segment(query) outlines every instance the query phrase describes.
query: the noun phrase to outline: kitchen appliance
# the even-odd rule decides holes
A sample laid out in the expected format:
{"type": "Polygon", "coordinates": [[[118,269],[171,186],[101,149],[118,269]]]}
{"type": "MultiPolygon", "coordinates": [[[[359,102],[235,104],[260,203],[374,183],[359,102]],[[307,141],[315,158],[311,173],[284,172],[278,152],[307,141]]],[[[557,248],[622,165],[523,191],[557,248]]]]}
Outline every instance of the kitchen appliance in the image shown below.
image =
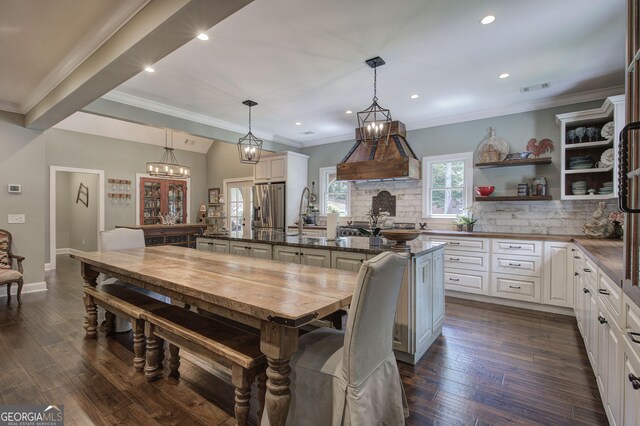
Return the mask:
{"type": "Polygon", "coordinates": [[[285,183],[277,183],[273,184],[268,183],[264,184],[258,184],[252,187],[253,203],[253,212],[252,229],[257,230],[268,230],[285,232],[285,207],[286,209],[285,183]]]}

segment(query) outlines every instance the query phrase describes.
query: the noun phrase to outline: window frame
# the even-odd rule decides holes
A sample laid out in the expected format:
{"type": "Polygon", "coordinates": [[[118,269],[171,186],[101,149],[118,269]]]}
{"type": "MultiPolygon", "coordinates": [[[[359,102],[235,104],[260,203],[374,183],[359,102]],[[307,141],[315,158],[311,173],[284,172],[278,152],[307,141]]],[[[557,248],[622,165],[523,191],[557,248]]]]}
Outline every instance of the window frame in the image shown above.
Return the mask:
{"type": "MultiPolygon", "coordinates": [[[[319,195],[318,199],[319,203],[319,213],[322,217],[327,215],[326,207],[327,209],[325,194],[328,188],[328,175],[337,173],[337,169],[336,166],[331,166],[327,167],[323,167],[319,168],[319,195]]],[[[346,211],[344,214],[345,217],[349,217],[351,212],[350,194],[351,192],[351,183],[347,181],[346,206],[346,211]]]]}
{"type": "Polygon", "coordinates": [[[431,167],[434,163],[438,163],[456,161],[464,161],[464,185],[463,194],[465,207],[471,205],[473,201],[473,152],[462,152],[464,153],[447,154],[443,155],[427,156],[422,158],[422,184],[423,210],[422,212],[423,218],[436,219],[448,219],[455,218],[456,214],[431,214],[431,199],[430,195],[431,183],[431,167]]]}

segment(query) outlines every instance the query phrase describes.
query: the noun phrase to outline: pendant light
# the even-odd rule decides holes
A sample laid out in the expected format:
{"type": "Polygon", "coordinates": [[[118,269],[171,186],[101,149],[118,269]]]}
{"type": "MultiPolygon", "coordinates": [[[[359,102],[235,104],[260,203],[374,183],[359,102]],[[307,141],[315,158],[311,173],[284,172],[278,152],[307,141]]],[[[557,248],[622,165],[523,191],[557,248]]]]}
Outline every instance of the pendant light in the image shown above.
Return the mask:
{"type": "Polygon", "coordinates": [[[368,59],[366,62],[374,71],[374,90],[373,103],[366,109],[357,113],[358,119],[358,130],[359,140],[363,145],[376,144],[382,139],[387,144],[390,131],[390,124],[392,121],[390,111],[381,107],[378,103],[377,92],[377,67],[384,65],[385,61],[379,57],[368,59]]]}
{"type": "Polygon", "coordinates": [[[146,169],[148,174],[155,177],[168,178],[188,178],[190,175],[190,167],[180,165],[175,157],[173,145],[173,133],[171,130],[171,147],[169,147],[169,140],[168,135],[169,131],[165,128],[165,141],[164,154],[159,162],[148,162],[146,169]]]}
{"type": "Polygon", "coordinates": [[[247,134],[239,139],[237,144],[238,148],[239,159],[241,163],[251,164],[255,164],[259,162],[260,158],[263,141],[255,137],[251,131],[251,107],[255,106],[258,104],[250,99],[241,103],[249,107],[249,130],[247,134]]]}

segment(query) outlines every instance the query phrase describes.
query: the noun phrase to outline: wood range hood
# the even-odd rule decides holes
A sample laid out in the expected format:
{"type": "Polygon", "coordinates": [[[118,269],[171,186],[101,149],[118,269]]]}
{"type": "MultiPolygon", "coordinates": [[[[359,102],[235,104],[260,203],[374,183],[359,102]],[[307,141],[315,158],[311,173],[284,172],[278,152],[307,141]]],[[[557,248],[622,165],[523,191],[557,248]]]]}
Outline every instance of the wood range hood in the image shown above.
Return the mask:
{"type": "Polygon", "coordinates": [[[361,128],[356,129],[356,142],[344,159],[337,166],[337,180],[360,181],[405,180],[420,180],[420,163],[406,139],[406,129],[404,123],[394,120],[390,125],[390,130],[388,140],[365,146],[360,136],[361,128]]]}

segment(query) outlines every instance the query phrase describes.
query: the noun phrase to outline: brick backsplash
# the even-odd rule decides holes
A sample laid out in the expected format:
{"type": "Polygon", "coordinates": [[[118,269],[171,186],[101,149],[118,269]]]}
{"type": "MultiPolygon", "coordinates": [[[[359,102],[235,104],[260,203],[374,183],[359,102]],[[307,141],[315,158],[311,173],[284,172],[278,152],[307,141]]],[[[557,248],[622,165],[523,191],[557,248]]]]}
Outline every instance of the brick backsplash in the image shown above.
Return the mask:
{"type": "MultiPolygon", "coordinates": [[[[540,234],[552,234],[571,235],[582,234],[582,225],[591,218],[598,205],[598,201],[555,201],[515,202],[482,202],[476,203],[478,209],[475,215],[478,219],[474,230],[490,232],[510,232],[540,234]]],[[[422,181],[399,181],[397,182],[362,182],[351,185],[351,220],[367,221],[366,215],[371,208],[372,198],[384,189],[396,196],[396,222],[420,222],[428,222],[428,229],[454,229],[450,220],[431,220],[422,218],[422,181]]],[[[618,211],[616,200],[607,200],[607,212],[618,211]]]]}

